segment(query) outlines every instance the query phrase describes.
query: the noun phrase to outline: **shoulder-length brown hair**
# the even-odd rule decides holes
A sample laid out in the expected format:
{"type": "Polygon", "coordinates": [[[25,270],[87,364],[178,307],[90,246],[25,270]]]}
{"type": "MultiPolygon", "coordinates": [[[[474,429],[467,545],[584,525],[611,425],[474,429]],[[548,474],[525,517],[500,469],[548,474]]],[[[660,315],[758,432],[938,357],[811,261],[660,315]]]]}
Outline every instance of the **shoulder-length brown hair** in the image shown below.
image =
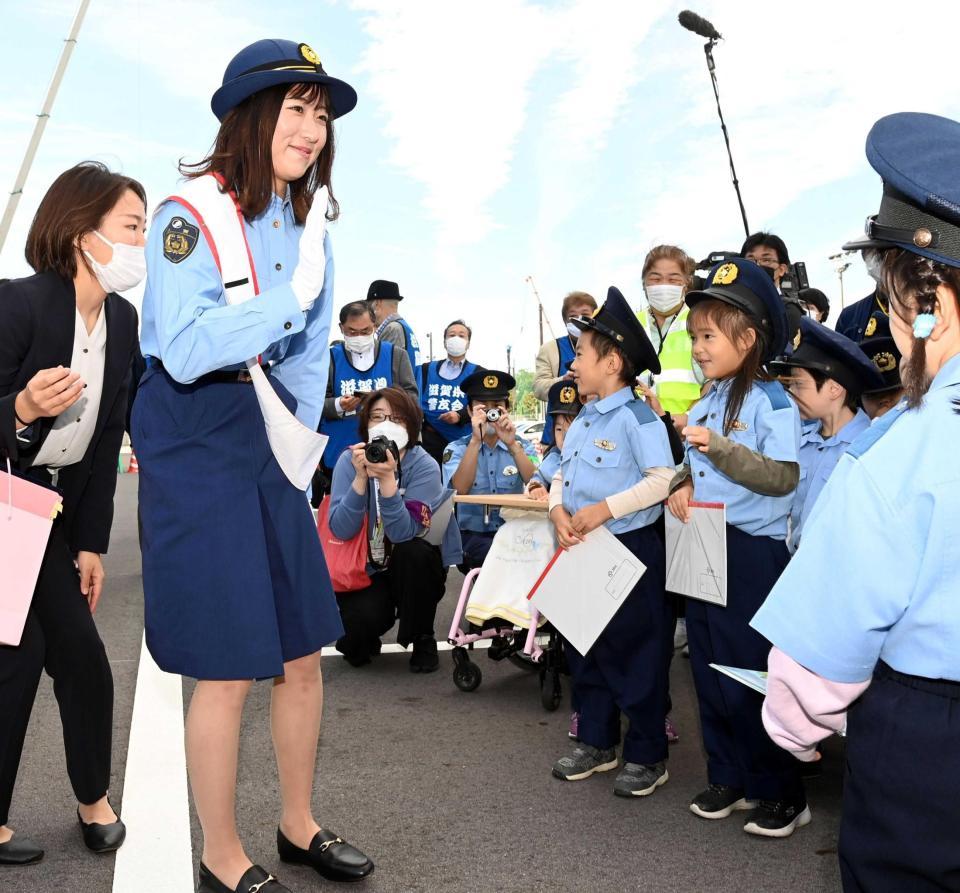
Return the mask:
{"type": "Polygon", "coordinates": [[[111,172],[102,162],[84,161],[65,171],[57,177],[42,199],[30,227],[25,244],[25,257],[29,265],[38,273],[53,271],[65,279],[73,280],[77,273],[78,243],[81,237],[98,229],[102,221],[128,190],[133,191],[146,206],[146,192],[139,182],[127,176],[111,172]]]}
{"type": "MultiPolygon", "coordinates": [[[[274,177],[272,161],[272,143],[277,121],[284,101],[288,97],[323,104],[330,112],[331,106],[327,90],[318,83],[303,83],[293,85],[283,84],[258,91],[229,111],[223,120],[210,153],[198,163],[180,162],[180,173],[191,179],[210,173],[220,174],[229,188],[236,194],[246,220],[253,220],[266,210],[274,193],[274,177]]],[[[316,161],[300,179],[290,184],[291,203],[297,223],[304,224],[315,193],[323,184],[328,187],[329,205],[326,215],[331,222],[339,217],[339,205],[334,195],[331,178],[335,147],[332,119],[328,119],[325,145],[316,161]]]]}
{"type": "Polygon", "coordinates": [[[359,414],[359,435],[362,441],[367,442],[370,420],[370,413],[373,406],[380,398],[386,399],[391,408],[391,412],[406,429],[408,434],[408,450],[416,445],[420,438],[423,419],[423,414],[420,406],[407,392],[400,388],[394,387],[388,387],[373,391],[365,396],[359,414]]]}

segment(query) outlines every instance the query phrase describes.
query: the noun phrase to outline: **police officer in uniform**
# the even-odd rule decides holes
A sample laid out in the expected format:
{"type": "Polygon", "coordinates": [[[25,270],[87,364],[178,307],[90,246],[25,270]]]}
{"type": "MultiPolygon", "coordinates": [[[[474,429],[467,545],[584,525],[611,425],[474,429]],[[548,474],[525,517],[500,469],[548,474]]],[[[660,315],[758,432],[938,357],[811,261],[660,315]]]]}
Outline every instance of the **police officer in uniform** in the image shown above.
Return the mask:
{"type": "MultiPolygon", "coordinates": [[[[474,373],[462,382],[461,388],[467,397],[471,420],[471,433],[450,443],[443,456],[443,481],[459,494],[520,494],[536,469],[531,457],[532,447],[516,434],[515,427],[509,415],[509,392],[517,385],[513,376],[498,370],[483,370],[474,373]]],[[[461,505],[457,509],[462,538],[465,567],[473,568],[482,565],[497,530],[503,522],[498,509],[490,509],[485,520],[483,506],[461,505]]]]}
{"type": "Polygon", "coordinates": [[[880,212],[866,223],[870,245],[883,253],[881,271],[890,302],[891,332],[902,352],[906,398],[858,439],[841,460],[807,524],[803,544],[752,622],[773,643],[764,713],[765,726],[775,741],[805,761],[815,759],[815,742],[846,726],[847,756],[839,847],[841,876],[845,893],[922,893],[960,889],[960,766],[955,758],[960,734],[960,606],[956,597],[960,569],[960,481],[955,462],[960,426],[960,123],[929,114],[899,113],[878,120],[867,137],[867,159],[884,180],[880,212]]]}

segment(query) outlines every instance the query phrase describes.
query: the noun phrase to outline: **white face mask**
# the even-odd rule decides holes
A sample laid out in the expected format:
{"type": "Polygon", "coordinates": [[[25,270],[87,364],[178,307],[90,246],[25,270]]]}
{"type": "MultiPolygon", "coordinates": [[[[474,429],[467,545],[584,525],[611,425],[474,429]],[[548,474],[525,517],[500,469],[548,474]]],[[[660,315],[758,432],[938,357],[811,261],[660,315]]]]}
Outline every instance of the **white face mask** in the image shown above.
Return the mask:
{"type": "Polygon", "coordinates": [[[679,285],[660,284],[643,287],[645,292],[648,303],[653,310],[662,313],[667,313],[679,307],[683,300],[684,287],[679,285]]]}
{"type": "Polygon", "coordinates": [[[106,293],[125,291],[139,285],[146,276],[145,248],[124,243],[112,243],[96,230],[95,235],[113,250],[112,257],[108,263],[102,264],[96,261],[89,252],[83,252],[90,264],[97,280],[106,293]]]}
{"type": "Polygon", "coordinates": [[[445,348],[450,356],[457,357],[464,357],[467,350],[468,344],[467,339],[457,336],[450,336],[445,341],[445,348]]]}
{"type": "Polygon", "coordinates": [[[407,445],[409,440],[406,428],[396,422],[390,421],[382,421],[368,428],[368,442],[372,442],[375,437],[382,436],[394,442],[400,450],[404,449],[407,445]]]}
{"type": "Polygon", "coordinates": [[[566,324],[566,330],[569,335],[572,339],[577,340],[581,334],[581,330],[571,322],[568,321],[566,324]]]}
{"type": "Polygon", "coordinates": [[[868,273],[877,285],[881,284],[881,256],[879,252],[875,250],[868,250],[863,252],[863,259],[868,273]]]}
{"type": "Polygon", "coordinates": [[[347,350],[354,353],[363,353],[373,346],[375,342],[375,334],[355,336],[344,336],[344,344],[347,350]]]}

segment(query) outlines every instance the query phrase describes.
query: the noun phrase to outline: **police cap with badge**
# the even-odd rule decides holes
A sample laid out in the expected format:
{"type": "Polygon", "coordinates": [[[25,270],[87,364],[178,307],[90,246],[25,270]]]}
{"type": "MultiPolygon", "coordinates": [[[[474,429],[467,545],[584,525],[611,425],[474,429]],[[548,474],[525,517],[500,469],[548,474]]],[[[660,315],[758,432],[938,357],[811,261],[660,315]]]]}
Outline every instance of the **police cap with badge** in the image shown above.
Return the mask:
{"type": "Polygon", "coordinates": [[[692,308],[704,300],[713,299],[721,301],[737,308],[749,315],[761,333],[762,345],[762,362],[767,363],[783,353],[787,343],[788,333],[788,321],[783,299],[770,276],[763,268],[746,259],[735,258],[716,265],[707,276],[705,288],[687,293],[685,300],[688,306],[692,308]]]}
{"type": "Polygon", "coordinates": [[[319,57],[309,45],[281,39],[264,39],[247,46],[233,57],[225,70],[222,85],[212,96],[211,108],[218,119],[222,121],[228,112],[250,96],[266,88],[282,84],[317,83],[325,88],[329,97],[331,119],[339,118],[353,110],[357,103],[357,92],[348,84],[325,73],[319,57]]]}
{"type": "Polygon", "coordinates": [[[879,212],[867,219],[864,238],[844,244],[844,250],[884,249],[899,248],[954,267],[960,266],[960,186],[954,173],[960,166],[960,123],[935,115],[912,112],[904,112],[886,116],[875,123],[869,132],[866,143],[867,160],[883,180],[883,192],[879,212]]]}
{"type": "Polygon", "coordinates": [[[574,381],[567,379],[561,379],[553,384],[548,392],[547,405],[547,416],[564,415],[576,416],[582,407],[577,386],[574,381]]]}
{"type": "Polygon", "coordinates": [[[902,388],[899,365],[901,360],[901,354],[890,333],[888,317],[881,311],[875,311],[868,322],[863,340],[859,343],[859,347],[875,366],[883,382],[882,386],[864,390],[862,393],[870,396],[879,395],[902,388]]]}
{"type": "Polygon", "coordinates": [[[507,373],[496,370],[479,370],[464,378],[459,387],[471,402],[484,402],[490,400],[508,400],[510,391],[516,386],[515,378],[507,373]]]}
{"type": "Polygon", "coordinates": [[[832,330],[809,317],[801,318],[799,331],[795,339],[793,352],[789,355],[771,363],[769,370],[775,374],[788,374],[792,368],[800,368],[819,373],[839,383],[854,397],[866,390],[882,386],[882,380],[876,367],[854,341],[832,330]]]}
{"type": "Polygon", "coordinates": [[[635,366],[638,373],[649,370],[655,374],[662,372],[658,355],[640,321],[627,302],[618,288],[610,285],[604,304],[590,317],[573,317],[568,321],[581,331],[594,331],[611,339],[619,347],[635,366]]]}

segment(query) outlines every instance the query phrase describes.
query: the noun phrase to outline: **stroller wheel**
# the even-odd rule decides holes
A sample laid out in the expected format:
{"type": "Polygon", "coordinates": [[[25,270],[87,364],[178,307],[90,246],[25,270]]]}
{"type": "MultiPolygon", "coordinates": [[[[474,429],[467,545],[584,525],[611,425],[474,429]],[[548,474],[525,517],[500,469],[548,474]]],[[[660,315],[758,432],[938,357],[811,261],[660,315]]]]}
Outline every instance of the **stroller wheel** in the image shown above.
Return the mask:
{"type": "Polygon", "coordinates": [[[482,672],[479,666],[478,666],[468,659],[456,663],[453,674],[453,680],[456,687],[463,692],[470,692],[476,690],[482,682],[482,672]]]}
{"type": "Polygon", "coordinates": [[[540,690],[542,707],[546,710],[552,712],[558,709],[562,699],[562,688],[558,673],[553,673],[549,674],[543,673],[541,676],[541,683],[540,690]]]}

